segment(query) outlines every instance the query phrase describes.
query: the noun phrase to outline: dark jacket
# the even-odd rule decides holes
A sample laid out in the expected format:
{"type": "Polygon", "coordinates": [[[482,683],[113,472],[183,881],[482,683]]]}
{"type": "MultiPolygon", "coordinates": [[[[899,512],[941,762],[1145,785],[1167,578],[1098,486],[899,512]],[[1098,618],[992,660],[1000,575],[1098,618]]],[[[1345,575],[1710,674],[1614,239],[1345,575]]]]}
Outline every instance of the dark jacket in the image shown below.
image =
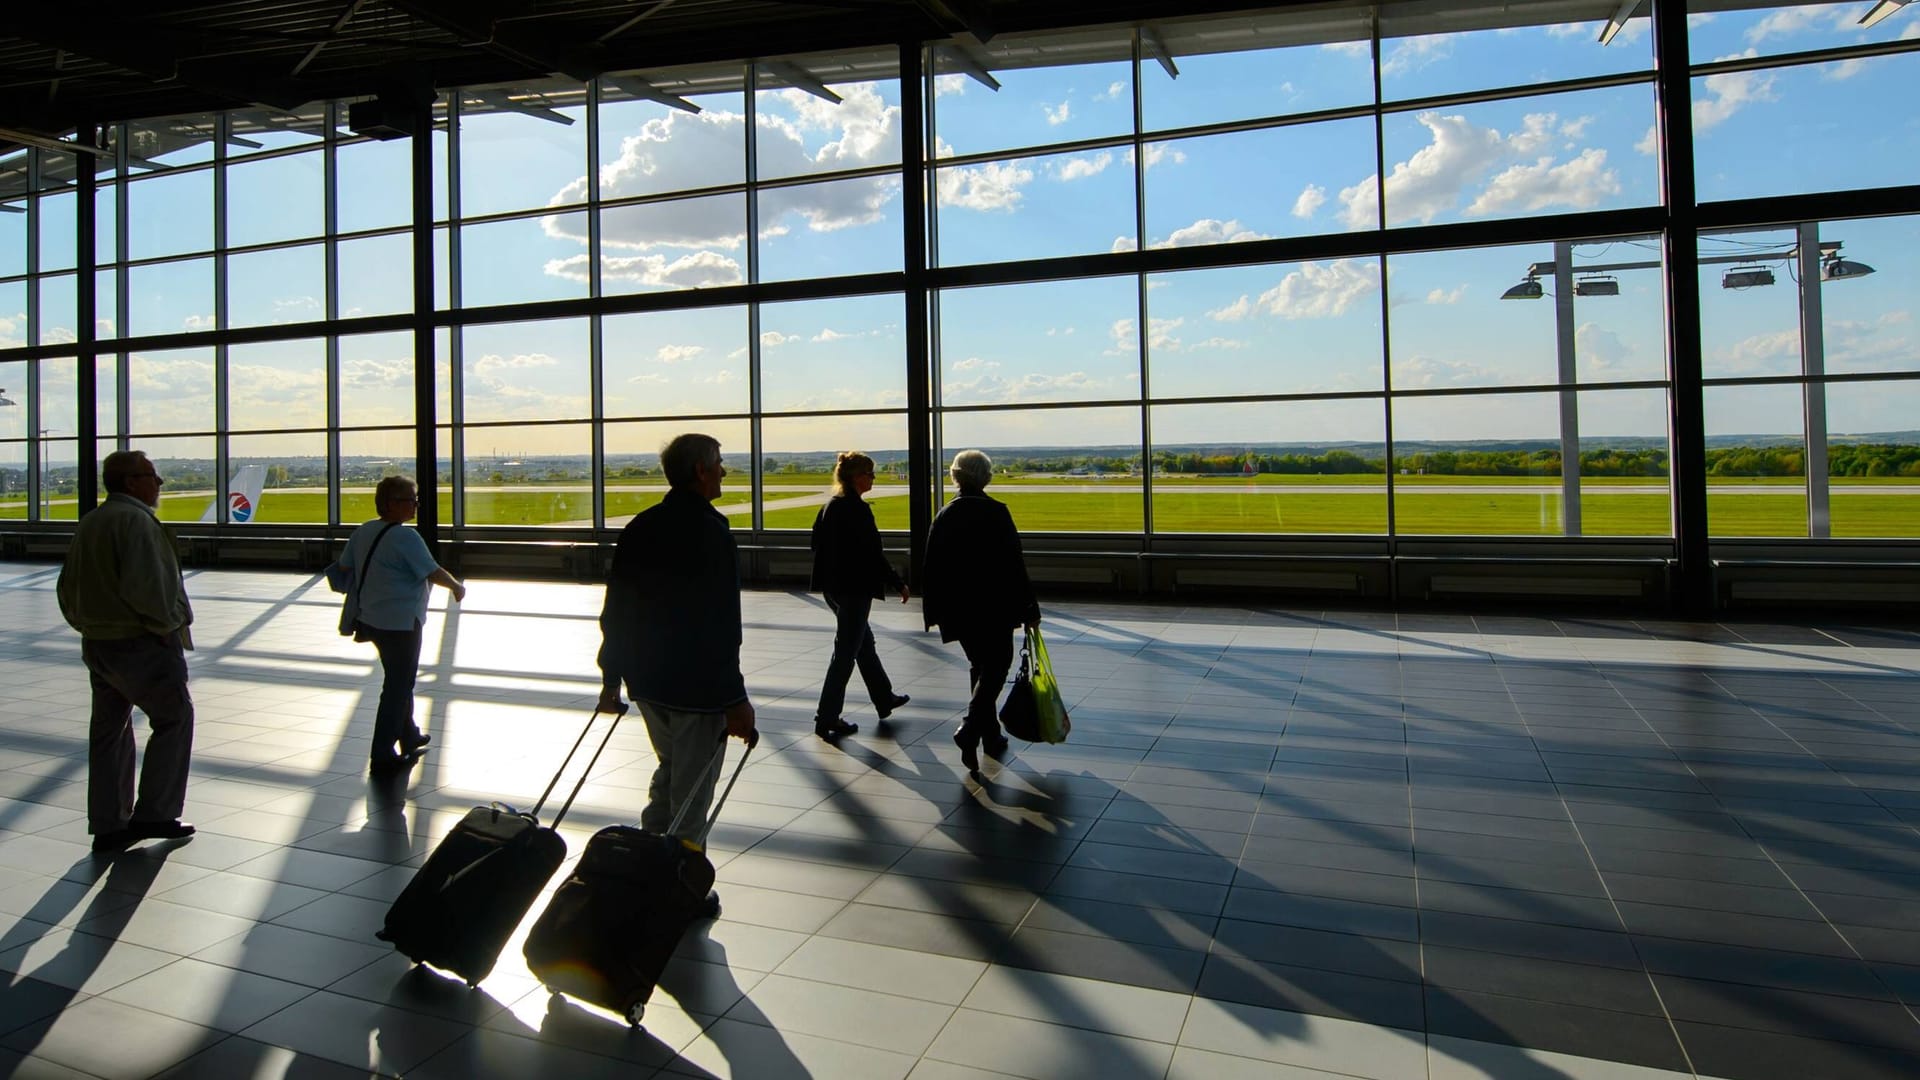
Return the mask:
{"type": "Polygon", "coordinates": [[[736,545],[725,517],[695,491],[674,488],[660,503],[637,514],[620,533],[600,621],[604,639],[599,655],[605,689],[616,690],[623,678],[633,698],[672,709],[716,713],[747,699],[740,663],[742,621],[736,545]]]}
{"type": "Polygon", "coordinates": [[[857,495],[835,495],[820,509],[812,529],[811,545],[813,553],[811,588],[815,592],[884,598],[888,591],[897,592],[904,586],[902,580],[884,554],[881,539],[871,507],[857,495]]]}
{"type": "Polygon", "coordinates": [[[982,493],[962,493],[943,508],[934,520],[928,538],[921,589],[926,626],[939,625],[943,642],[990,632],[1004,632],[1021,625],[1039,621],[1039,609],[1025,566],[1017,529],[1005,505],[982,493]]]}

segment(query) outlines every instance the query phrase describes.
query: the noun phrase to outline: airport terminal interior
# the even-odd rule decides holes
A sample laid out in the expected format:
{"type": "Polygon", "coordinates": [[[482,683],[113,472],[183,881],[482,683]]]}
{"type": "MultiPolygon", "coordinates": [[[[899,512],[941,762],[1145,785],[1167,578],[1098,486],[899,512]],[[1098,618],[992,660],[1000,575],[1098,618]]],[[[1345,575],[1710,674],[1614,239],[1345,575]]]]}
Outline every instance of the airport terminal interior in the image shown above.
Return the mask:
{"type": "MultiPolygon", "coordinates": [[[[704,1076],[751,1078],[1863,1078],[1920,1076],[1920,354],[1919,7],[1902,0],[1265,0],[189,0],[99,18],[88,5],[18,4],[0,33],[0,1074],[25,1077],[704,1076]],[[604,582],[621,528],[667,493],[661,448],[688,430],[717,438],[743,590],[742,670],[763,731],[707,840],[723,910],[687,932],[638,1025],[545,988],[522,959],[523,924],[478,986],[408,959],[372,935],[436,843],[475,805],[531,806],[593,716],[604,582]],[[878,653],[910,702],[882,724],[855,684],[838,743],[811,729],[835,618],[808,583],[810,529],[844,449],[872,455],[871,505],[890,562],[915,583],[956,451],[983,449],[1020,535],[1072,731],[965,770],[951,736],[968,700],[966,658],[924,626],[920,597],[873,606],[878,653]],[[103,458],[145,451],[194,609],[191,836],[95,856],[87,833],[88,673],[53,591],[76,522],[104,499],[103,458]],[[369,776],[366,755],[382,674],[372,647],[341,636],[324,573],[387,476],[418,478],[418,532],[470,593],[433,592],[415,709],[433,744],[410,771],[369,776]]],[[[632,716],[615,728],[562,826],[571,868],[595,830],[638,819],[656,755],[632,716]]]]}

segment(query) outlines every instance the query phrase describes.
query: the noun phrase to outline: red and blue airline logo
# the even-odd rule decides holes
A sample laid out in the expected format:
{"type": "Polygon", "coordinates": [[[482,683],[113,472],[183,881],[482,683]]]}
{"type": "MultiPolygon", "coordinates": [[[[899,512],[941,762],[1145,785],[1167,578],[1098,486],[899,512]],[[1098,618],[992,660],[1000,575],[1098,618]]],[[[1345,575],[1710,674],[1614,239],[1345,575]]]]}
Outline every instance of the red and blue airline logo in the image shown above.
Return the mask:
{"type": "Polygon", "coordinates": [[[244,523],[250,520],[253,513],[253,506],[242,492],[231,492],[229,496],[229,508],[231,521],[238,523],[244,523]]]}

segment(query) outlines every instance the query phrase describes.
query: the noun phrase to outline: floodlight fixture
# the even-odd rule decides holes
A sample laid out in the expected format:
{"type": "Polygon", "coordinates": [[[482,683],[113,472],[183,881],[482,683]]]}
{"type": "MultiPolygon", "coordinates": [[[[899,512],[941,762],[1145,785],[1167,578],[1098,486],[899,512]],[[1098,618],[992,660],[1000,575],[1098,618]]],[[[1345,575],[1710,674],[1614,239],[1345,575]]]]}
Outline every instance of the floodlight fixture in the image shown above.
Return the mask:
{"type": "Polygon", "coordinates": [[[1884,20],[1906,4],[1909,0],[1878,0],[1874,7],[1859,21],[1858,25],[1862,27],[1871,27],[1884,20]]]}
{"type": "Polygon", "coordinates": [[[1842,258],[1836,253],[1832,253],[1821,263],[1821,281],[1843,280],[1866,276],[1877,272],[1872,266],[1852,260],[1842,258]]]}
{"type": "Polygon", "coordinates": [[[1775,275],[1770,268],[1763,266],[1739,266],[1724,272],[1722,283],[1723,289],[1738,290],[1759,286],[1769,286],[1775,284],[1775,275]]]}
{"type": "Polygon", "coordinates": [[[1544,290],[1541,284],[1536,278],[1529,276],[1519,283],[1505,291],[1501,296],[1501,300],[1536,300],[1542,298],[1544,294],[1544,290]]]}
{"type": "Polygon", "coordinates": [[[1577,279],[1574,284],[1575,296],[1618,296],[1620,292],[1618,279],[1612,275],[1596,274],[1577,279]]]}

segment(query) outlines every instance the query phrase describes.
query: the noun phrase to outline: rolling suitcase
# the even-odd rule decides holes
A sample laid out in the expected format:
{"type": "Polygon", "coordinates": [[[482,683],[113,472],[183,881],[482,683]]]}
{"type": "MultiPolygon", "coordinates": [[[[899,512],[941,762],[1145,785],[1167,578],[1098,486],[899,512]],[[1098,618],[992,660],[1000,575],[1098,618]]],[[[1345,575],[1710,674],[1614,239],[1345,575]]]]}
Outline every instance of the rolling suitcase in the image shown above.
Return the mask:
{"type": "MultiPolygon", "coordinates": [[[[580,860],[530,930],[523,952],[529,968],[549,989],[620,1014],[635,1028],[641,1024],[646,1003],[687,927],[701,917],[716,874],[705,852],[705,840],[747,761],[745,751],[696,842],[673,837],[687,809],[684,805],[664,836],[628,826],[605,827],[592,837],[580,860]]],[[[725,752],[724,736],[707,769],[717,771],[725,752]]]]}
{"type": "Polygon", "coordinates": [[[416,964],[425,963],[461,976],[473,988],[490,973],[504,945],[566,856],[566,844],[556,831],[626,710],[623,706],[551,826],[540,826],[537,815],[600,714],[597,709],[533,809],[524,812],[499,802],[473,808],[439,844],[393,904],[376,938],[389,942],[416,964]]]}

